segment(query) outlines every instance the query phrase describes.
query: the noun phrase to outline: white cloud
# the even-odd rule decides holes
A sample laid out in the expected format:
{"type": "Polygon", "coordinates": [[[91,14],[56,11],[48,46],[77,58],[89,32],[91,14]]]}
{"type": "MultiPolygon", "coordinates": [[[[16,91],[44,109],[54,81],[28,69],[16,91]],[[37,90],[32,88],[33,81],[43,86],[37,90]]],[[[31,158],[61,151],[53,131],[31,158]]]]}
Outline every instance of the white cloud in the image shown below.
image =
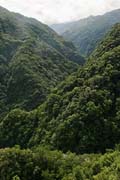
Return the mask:
{"type": "Polygon", "coordinates": [[[36,18],[41,21],[48,24],[62,22],[70,21],[79,19],[92,15],[102,14],[108,11],[115,9],[120,8],[120,0],[19,0],[0,0],[0,5],[7,8],[12,11],[18,12],[24,14],[24,15],[36,18]]]}

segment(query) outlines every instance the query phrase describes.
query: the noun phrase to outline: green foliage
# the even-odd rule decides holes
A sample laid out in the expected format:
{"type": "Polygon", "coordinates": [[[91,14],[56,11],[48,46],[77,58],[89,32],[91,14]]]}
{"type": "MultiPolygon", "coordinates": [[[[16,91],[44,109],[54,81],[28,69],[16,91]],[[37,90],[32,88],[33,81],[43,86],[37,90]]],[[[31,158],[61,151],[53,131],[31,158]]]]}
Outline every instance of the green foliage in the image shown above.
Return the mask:
{"type": "Polygon", "coordinates": [[[17,175],[15,176],[14,176],[12,180],[20,180],[20,179],[17,175]]]}
{"type": "Polygon", "coordinates": [[[37,123],[36,113],[35,111],[28,113],[24,111],[19,109],[15,109],[10,112],[1,123],[0,126],[0,131],[1,129],[0,136],[0,147],[11,147],[15,145],[15,144],[20,145],[22,145],[22,147],[26,147],[27,142],[28,142],[30,137],[32,136],[34,131],[38,124],[37,123]],[[7,129],[6,127],[7,125],[7,129]]]}
{"type": "MultiPolygon", "coordinates": [[[[112,47],[106,51],[103,51],[103,53],[96,61],[96,57],[92,56],[88,61],[85,66],[62,82],[57,88],[55,88],[44,103],[34,111],[29,113],[19,110],[15,110],[10,112],[6,117],[2,119],[0,126],[0,135],[1,147],[14,146],[12,145],[18,144],[22,147],[29,147],[36,146],[39,144],[46,145],[53,149],[59,149],[66,153],[69,150],[73,152],[80,153],[101,152],[105,152],[105,148],[113,148],[115,144],[119,143],[120,135],[120,126],[119,122],[120,118],[120,81],[119,83],[120,75],[120,46],[117,42],[115,46],[114,36],[120,41],[120,37],[119,32],[120,26],[118,23],[108,36],[107,39],[109,39],[110,44],[114,43],[112,47]]],[[[25,47],[20,50],[25,52],[25,47]]],[[[99,48],[95,51],[99,53],[99,48]]],[[[27,61],[26,57],[23,62],[27,61]]],[[[24,82],[22,78],[21,83],[24,82]]],[[[102,44],[106,44],[103,41],[102,44]]],[[[107,43],[105,47],[108,47],[107,43]]],[[[33,60],[35,61],[37,57],[33,60]]],[[[26,83],[29,81],[27,79],[26,83]]],[[[14,78],[15,81],[15,75],[14,78]]]]}
{"type": "Polygon", "coordinates": [[[75,62],[79,64],[83,64],[84,58],[79,55],[76,50],[74,46],[70,43],[65,41],[47,26],[34,19],[25,17],[19,14],[13,13],[8,11],[0,6],[0,112],[1,116],[4,116],[4,113],[10,109],[20,107],[25,109],[30,110],[36,107],[44,101],[50,90],[54,87],[68,75],[77,70],[78,66],[75,62]]]}
{"type": "MultiPolygon", "coordinates": [[[[65,152],[68,150],[79,153],[82,152],[82,153],[99,152],[104,152],[106,148],[112,148],[117,143],[119,143],[120,135],[120,128],[119,124],[120,116],[119,109],[120,105],[119,101],[120,97],[120,81],[119,83],[120,75],[120,26],[118,23],[106,38],[107,38],[111,45],[109,49],[106,43],[106,39],[100,44],[104,44],[104,48],[105,50],[96,61],[97,57],[93,58],[94,56],[91,57],[86,65],[75,74],[62,83],[54,90],[52,95],[48,96],[47,100],[38,110],[38,114],[39,124],[36,132],[31,139],[29,143],[30,145],[43,144],[48,144],[53,148],[62,150],[65,152]],[[113,39],[117,39],[117,44],[115,40],[113,39]]],[[[95,52],[99,52],[99,49],[95,52]]]]}
{"type": "Polygon", "coordinates": [[[98,154],[97,156],[96,154],[76,155],[71,153],[63,154],[62,152],[56,151],[51,151],[41,147],[38,148],[33,150],[26,149],[28,150],[21,150],[18,148],[12,148],[0,149],[0,179],[3,180],[34,180],[40,180],[38,179],[45,180],[119,180],[120,176],[120,153],[118,150],[111,152],[109,152],[103,155],[98,154]]]}
{"type": "Polygon", "coordinates": [[[33,19],[26,18],[18,14],[11,13],[0,7],[2,14],[0,18],[0,116],[0,180],[92,180],[120,180],[120,86],[120,24],[116,24],[109,34],[100,44],[89,59],[85,66],[70,76],[56,87],[48,96],[50,89],[56,86],[56,84],[62,80],[68,75],[77,69],[78,65],[68,60],[75,57],[77,62],[78,55],[71,52],[75,49],[72,44],[65,41],[46,26],[33,19]],[[89,154],[77,155],[68,151],[79,153],[99,153],[97,154],[89,154]],[[44,101],[46,101],[34,110],[28,112],[22,109],[31,110],[44,101]],[[116,150],[110,150],[116,145],[116,150]],[[101,152],[105,154],[101,155],[101,152]]]}

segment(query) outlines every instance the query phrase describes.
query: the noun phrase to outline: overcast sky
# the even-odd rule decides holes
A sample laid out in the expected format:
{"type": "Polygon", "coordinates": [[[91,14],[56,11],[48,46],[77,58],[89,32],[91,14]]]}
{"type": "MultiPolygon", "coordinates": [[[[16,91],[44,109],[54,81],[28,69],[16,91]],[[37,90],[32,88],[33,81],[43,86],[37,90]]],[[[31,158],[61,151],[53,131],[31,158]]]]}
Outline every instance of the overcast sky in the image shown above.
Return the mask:
{"type": "Polygon", "coordinates": [[[65,22],[76,20],[87,17],[87,16],[92,15],[104,14],[106,12],[111,11],[111,10],[120,8],[120,0],[0,0],[0,5],[12,11],[21,13],[22,14],[27,16],[36,18],[41,21],[47,24],[49,24],[65,22]]]}

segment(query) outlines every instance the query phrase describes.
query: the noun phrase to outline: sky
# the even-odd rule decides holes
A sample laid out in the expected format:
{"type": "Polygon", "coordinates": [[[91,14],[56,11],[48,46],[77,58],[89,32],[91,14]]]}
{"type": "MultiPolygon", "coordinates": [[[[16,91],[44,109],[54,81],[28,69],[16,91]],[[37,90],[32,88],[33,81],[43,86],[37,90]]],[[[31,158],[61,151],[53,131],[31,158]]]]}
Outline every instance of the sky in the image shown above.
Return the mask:
{"type": "Polygon", "coordinates": [[[2,6],[8,9],[9,10],[20,13],[26,16],[35,18],[41,21],[42,22],[50,25],[51,24],[59,23],[68,22],[85,18],[91,15],[96,15],[103,14],[109,11],[120,8],[120,0],[0,0],[0,6],[2,6]]]}

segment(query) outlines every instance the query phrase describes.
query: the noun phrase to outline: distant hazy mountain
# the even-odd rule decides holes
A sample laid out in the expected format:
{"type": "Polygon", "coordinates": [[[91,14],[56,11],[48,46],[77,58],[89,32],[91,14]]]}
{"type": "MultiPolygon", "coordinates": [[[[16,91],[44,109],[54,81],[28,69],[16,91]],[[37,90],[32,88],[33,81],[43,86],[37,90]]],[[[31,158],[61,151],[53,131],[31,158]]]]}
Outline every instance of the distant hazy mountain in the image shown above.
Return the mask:
{"type": "Polygon", "coordinates": [[[75,63],[83,64],[84,58],[79,55],[76,50],[73,44],[66,41],[47,26],[34,19],[25,17],[19,14],[13,13],[1,7],[0,8],[0,112],[3,112],[5,108],[11,107],[11,105],[15,107],[23,107],[27,109],[31,109],[35,107],[43,101],[50,90],[53,87],[60,81],[64,79],[67,75],[75,71],[76,71],[78,65],[75,63]]]}
{"type": "Polygon", "coordinates": [[[91,54],[91,53],[95,48],[97,44],[104,36],[109,29],[116,23],[120,22],[120,9],[119,9],[107,13],[103,15],[95,16],[91,16],[85,19],[82,19],[78,21],[67,23],[59,24],[55,24],[51,26],[54,30],[60,34],[67,40],[72,41],[81,53],[87,56],[91,54]]]}

